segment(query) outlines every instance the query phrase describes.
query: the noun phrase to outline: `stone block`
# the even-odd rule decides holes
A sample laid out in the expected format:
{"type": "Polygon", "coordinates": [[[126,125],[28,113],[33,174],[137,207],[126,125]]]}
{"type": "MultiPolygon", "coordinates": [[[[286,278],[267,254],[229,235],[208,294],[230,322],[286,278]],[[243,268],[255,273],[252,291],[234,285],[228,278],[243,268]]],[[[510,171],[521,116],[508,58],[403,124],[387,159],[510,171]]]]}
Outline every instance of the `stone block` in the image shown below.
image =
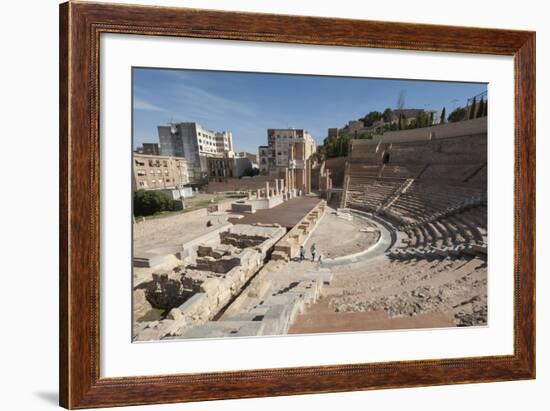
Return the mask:
{"type": "Polygon", "coordinates": [[[184,318],[182,311],[178,308],[172,308],[166,317],[167,319],[174,320],[179,320],[184,318]]]}
{"type": "Polygon", "coordinates": [[[208,300],[207,298],[207,294],[203,293],[196,293],[181,305],[177,308],[183,313],[183,315],[187,318],[191,316],[196,315],[202,311],[204,311],[205,306],[208,300]]]}
{"type": "Polygon", "coordinates": [[[215,294],[217,292],[220,285],[220,280],[221,279],[212,277],[207,279],[203,282],[202,283],[200,287],[202,292],[211,295],[215,294]]]}
{"type": "Polygon", "coordinates": [[[133,314],[135,319],[139,318],[146,314],[146,313],[152,309],[152,305],[147,301],[146,296],[145,290],[141,289],[133,290],[133,314]]]}

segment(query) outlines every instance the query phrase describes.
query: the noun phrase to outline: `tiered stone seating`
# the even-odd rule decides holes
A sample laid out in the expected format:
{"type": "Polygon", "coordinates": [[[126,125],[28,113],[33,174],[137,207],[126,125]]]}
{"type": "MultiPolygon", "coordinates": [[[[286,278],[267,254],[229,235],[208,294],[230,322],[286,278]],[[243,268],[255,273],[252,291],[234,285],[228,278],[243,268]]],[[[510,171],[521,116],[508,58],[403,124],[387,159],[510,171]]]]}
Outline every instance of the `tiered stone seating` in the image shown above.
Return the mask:
{"type": "Polygon", "coordinates": [[[470,178],[468,180],[469,183],[474,185],[478,185],[486,187],[487,185],[487,166],[485,165],[474,175],[470,178]]]}
{"type": "Polygon", "coordinates": [[[483,165],[479,164],[453,164],[449,165],[445,164],[429,164],[419,177],[422,180],[454,181],[461,182],[465,181],[483,165]]]}
{"type": "Polygon", "coordinates": [[[412,223],[420,221],[436,213],[441,212],[450,207],[460,204],[466,200],[477,198],[483,195],[484,191],[479,187],[463,184],[448,184],[425,181],[414,181],[411,186],[394,201],[391,206],[385,209],[384,213],[405,223],[412,223]]]}
{"type": "Polygon", "coordinates": [[[423,167],[422,165],[386,165],[382,170],[381,177],[386,177],[407,178],[415,178],[419,173],[423,167]]]}
{"type": "Polygon", "coordinates": [[[440,217],[432,221],[427,221],[420,224],[415,224],[404,229],[407,236],[400,245],[390,253],[391,257],[402,259],[429,257],[446,257],[452,255],[460,255],[464,253],[477,254],[486,254],[487,240],[487,208],[483,204],[453,214],[440,217]]]}
{"type": "Polygon", "coordinates": [[[375,211],[386,202],[389,197],[400,187],[403,182],[402,180],[388,179],[378,179],[370,177],[362,177],[357,175],[350,177],[346,198],[346,206],[352,208],[368,211],[375,211]]]}
{"type": "Polygon", "coordinates": [[[348,173],[350,176],[363,177],[378,177],[380,170],[381,166],[377,165],[371,165],[362,163],[350,162],[348,166],[348,173]]]}

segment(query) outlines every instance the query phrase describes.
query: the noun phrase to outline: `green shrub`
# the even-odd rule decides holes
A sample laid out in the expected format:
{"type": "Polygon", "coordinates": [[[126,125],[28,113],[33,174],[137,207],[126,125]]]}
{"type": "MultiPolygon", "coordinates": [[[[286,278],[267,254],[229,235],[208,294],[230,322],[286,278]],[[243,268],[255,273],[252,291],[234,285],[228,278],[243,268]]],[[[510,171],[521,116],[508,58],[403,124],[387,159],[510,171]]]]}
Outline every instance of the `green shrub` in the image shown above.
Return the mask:
{"type": "Polygon", "coordinates": [[[179,209],[181,209],[181,202],[173,199],[166,193],[158,191],[147,191],[141,190],[134,193],[133,201],[134,205],[134,214],[137,216],[146,216],[165,211],[172,211],[178,209],[176,204],[179,203],[179,209]]]}

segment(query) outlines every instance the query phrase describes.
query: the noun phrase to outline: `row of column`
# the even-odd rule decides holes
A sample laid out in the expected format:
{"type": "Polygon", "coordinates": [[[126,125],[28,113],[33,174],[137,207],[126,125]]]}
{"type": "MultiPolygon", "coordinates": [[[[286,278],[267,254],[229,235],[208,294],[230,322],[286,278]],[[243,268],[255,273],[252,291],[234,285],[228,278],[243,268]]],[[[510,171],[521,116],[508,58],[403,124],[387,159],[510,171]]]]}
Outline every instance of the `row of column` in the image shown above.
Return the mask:
{"type": "MultiPolygon", "coordinates": [[[[286,174],[285,179],[274,179],[274,187],[272,187],[269,181],[265,183],[265,189],[256,189],[256,199],[264,198],[268,198],[279,195],[290,196],[294,197],[295,189],[295,179],[292,172],[287,169],[284,174],[286,174]]],[[[250,191],[248,194],[248,199],[252,199],[252,195],[250,191]]]]}

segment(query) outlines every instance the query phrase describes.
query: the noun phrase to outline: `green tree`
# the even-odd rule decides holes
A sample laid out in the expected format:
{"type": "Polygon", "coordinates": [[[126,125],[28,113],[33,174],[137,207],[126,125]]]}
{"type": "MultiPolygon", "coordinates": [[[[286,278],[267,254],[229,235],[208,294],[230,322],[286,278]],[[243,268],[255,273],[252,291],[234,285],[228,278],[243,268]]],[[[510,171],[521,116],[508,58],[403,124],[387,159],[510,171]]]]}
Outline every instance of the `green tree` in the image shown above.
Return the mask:
{"type": "Polygon", "coordinates": [[[464,108],[456,108],[454,111],[449,114],[448,119],[449,122],[456,122],[464,120],[466,117],[466,109],[464,108]]]}
{"type": "Polygon", "coordinates": [[[382,113],[381,113],[377,111],[372,111],[368,113],[362,118],[358,120],[362,120],[366,127],[370,127],[375,123],[373,122],[379,121],[382,117],[382,113]]]}
{"type": "Polygon", "coordinates": [[[475,117],[476,105],[477,107],[476,97],[474,97],[472,103],[470,107],[469,114],[469,119],[473,119],[475,117]]]}
{"type": "Polygon", "coordinates": [[[428,114],[428,113],[424,111],[420,111],[417,115],[415,123],[415,127],[409,127],[412,128],[420,128],[427,127],[431,125],[430,114],[434,115],[433,114],[433,113],[428,114]]]}
{"type": "Polygon", "coordinates": [[[441,121],[440,119],[441,124],[444,124],[446,120],[446,109],[444,106],[441,113],[441,121]]]}
{"type": "Polygon", "coordinates": [[[393,116],[393,112],[390,108],[386,108],[383,113],[382,116],[385,123],[391,123],[393,116]]]}
{"type": "Polygon", "coordinates": [[[476,118],[484,117],[483,116],[485,102],[483,96],[482,97],[480,101],[479,106],[477,110],[476,118]]]}

